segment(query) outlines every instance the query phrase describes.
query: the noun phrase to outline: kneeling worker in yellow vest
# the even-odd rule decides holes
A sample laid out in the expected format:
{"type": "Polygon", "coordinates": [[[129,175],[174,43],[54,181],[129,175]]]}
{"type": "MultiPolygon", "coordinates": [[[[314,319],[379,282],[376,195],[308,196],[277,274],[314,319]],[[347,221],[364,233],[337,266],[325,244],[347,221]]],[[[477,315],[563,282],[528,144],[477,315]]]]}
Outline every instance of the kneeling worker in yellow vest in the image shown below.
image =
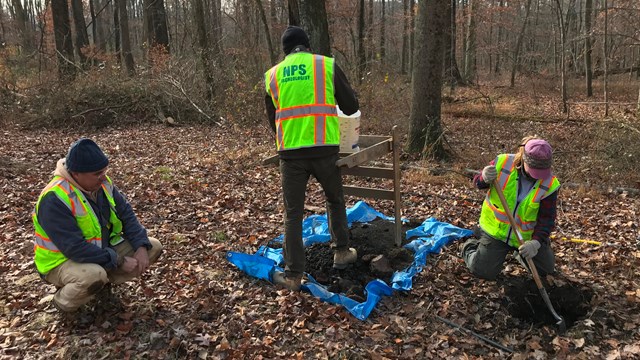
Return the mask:
{"type": "Polygon", "coordinates": [[[501,272],[507,253],[519,249],[519,256],[532,259],[540,275],[553,274],[555,265],[555,257],[550,245],[550,234],[555,226],[557,197],[560,183],[552,173],[552,149],[548,142],[534,136],[524,138],[515,154],[500,154],[473,180],[479,189],[489,189],[483,203],[479,223],[479,237],[470,239],[462,246],[462,256],[467,266],[473,274],[481,278],[492,280],[501,272]],[[494,179],[502,189],[510,211],[516,223],[517,229],[513,229],[502,205],[496,190],[494,179]],[[514,230],[520,233],[524,245],[519,245],[514,230]]]}
{"type": "Polygon", "coordinates": [[[333,58],[311,53],[309,39],[305,31],[297,26],[289,26],[282,35],[282,48],[286,56],[284,60],[270,69],[265,74],[266,93],[265,104],[270,125],[274,132],[280,161],[281,180],[285,210],[285,232],[283,248],[285,271],[271,274],[275,283],[295,291],[300,289],[302,276],[305,269],[305,253],[302,237],[302,230],[306,187],[311,174],[315,177],[323,188],[326,199],[331,237],[334,242],[334,268],[343,269],[357,260],[357,251],[349,246],[348,228],[341,173],[335,162],[339,159],[340,130],[336,104],[347,115],[356,113],[360,105],[344,74],[333,58]]]}
{"type": "Polygon", "coordinates": [[[53,297],[54,306],[64,312],[73,312],[91,300],[97,292],[108,283],[119,284],[141,275],[161,255],[162,245],[158,240],[148,237],[146,229],[140,224],[129,203],[106,174],[109,162],[105,154],[93,140],[83,138],[72,144],[65,158],[59,160],[53,178],[40,194],[33,215],[35,231],[34,247],[36,268],[44,280],[56,286],[58,290],[53,297]]]}

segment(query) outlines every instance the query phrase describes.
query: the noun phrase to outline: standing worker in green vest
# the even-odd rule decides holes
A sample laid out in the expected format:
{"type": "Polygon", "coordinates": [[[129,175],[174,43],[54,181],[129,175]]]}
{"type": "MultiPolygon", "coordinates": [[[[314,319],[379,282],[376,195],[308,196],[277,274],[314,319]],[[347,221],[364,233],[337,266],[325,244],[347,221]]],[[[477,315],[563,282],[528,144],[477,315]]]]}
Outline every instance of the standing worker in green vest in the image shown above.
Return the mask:
{"type": "Polygon", "coordinates": [[[64,312],[73,312],[90,301],[107,283],[119,284],[141,275],[158,259],[163,247],[158,240],[148,237],[146,229],[140,224],[129,203],[106,174],[109,162],[107,157],[93,140],[82,138],[72,144],[65,158],[59,160],[53,178],[40,194],[33,215],[35,231],[34,247],[36,268],[44,280],[54,285],[58,288],[52,300],[55,307],[64,312]]]}
{"type": "Polygon", "coordinates": [[[557,196],[560,183],[552,173],[552,149],[548,142],[535,136],[524,137],[515,154],[503,154],[499,155],[474,178],[475,185],[481,189],[489,188],[482,207],[479,223],[480,236],[468,240],[462,247],[462,256],[467,266],[473,274],[481,278],[492,280],[501,272],[507,253],[519,249],[519,256],[532,259],[541,276],[554,273],[555,257],[550,245],[550,235],[555,225],[557,196]],[[520,245],[505,213],[493,184],[496,179],[503,192],[524,244],[520,245]]]}
{"type": "Polygon", "coordinates": [[[348,246],[349,236],[341,173],[335,162],[339,159],[340,132],[336,104],[346,116],[353,114],[359,109],[358,101],[345,75],[333,58],[312,54],[310,50],[309,38],[303,29],[290,25],[282,34],[282,43],[285,59],[265,73],[266,98],[265,103],[270,125],[275,133],[279,159],[285,211],[285,232],[283,248],[285,267],[284,273],[277,271],[272,276],[273,282],[294,291],[299,291],[306,260],[302,237],[302,226],[307,182],[312,174],[318,180],[325,193],[330,231],[334,249],[334,268],[343,269],[357,260],[357,251],[348,246]]]}

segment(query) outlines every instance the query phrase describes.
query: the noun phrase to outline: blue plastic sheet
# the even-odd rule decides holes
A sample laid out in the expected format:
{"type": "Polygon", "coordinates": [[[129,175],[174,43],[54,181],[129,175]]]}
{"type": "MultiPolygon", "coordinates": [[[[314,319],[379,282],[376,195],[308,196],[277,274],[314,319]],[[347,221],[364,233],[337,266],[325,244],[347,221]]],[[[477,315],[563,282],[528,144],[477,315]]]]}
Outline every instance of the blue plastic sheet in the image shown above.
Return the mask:
{"type": "MultiPolygon", "coordinates": [[[[391,286],[379,278],[370,282],[365,287],[366,300],[360,303],[343,295],[331,292],[308,274],[309,281],[302,285],[302,290],[308,291],[314,296],[326,302],[342,306],[354,316],[361,320],[365,320],[375,308],[383,296],[392,296],[393,290],[402,291],[411,290],[413,277],[425,267],[428,254],[439,253],[441,249],[452,241],[472,235],[472,231],[458,227],[429,218],[416,228],[407,231],[406,237],[413,240],[404,246],[414,252],[414,261],[408,268],[402,271],[395,272],[391,281],[391,286]]],[[[227,259],[241,270],[251,276],[272,282],[272,275],[275,270],[283,271],[278,265],[283,261],[282,250],[261,246],[256,253],[252,255],[238,252],[227,252],[227,259]]],[[[310,216],[303,221],[303,240],[306,247],[317,242],[328,242],[330,238],[326,214],[310,216]]],[[[378,218],[393,221],[394,219],[377,211],[363,201],[360,201],[347,210],[347,217],[350,227],[354,222],[361,223],[370,222],[378,218]]],[[[282,241],[282,234],[273,241],[282,241]]]]}

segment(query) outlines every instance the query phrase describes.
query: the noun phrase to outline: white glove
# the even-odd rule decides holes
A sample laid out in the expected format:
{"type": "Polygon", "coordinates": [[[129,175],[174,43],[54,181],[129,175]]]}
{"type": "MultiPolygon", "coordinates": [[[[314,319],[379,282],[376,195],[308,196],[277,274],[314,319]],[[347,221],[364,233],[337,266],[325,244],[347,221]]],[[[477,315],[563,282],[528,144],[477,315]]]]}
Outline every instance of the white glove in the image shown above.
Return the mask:
{"type": "Polygon", "coordinates": [[[527,259],[533,258],[537,255],[538,251],[541,246],[540,242],[537,240],[529,240],[519,247],[519,252],[521,256],[527,259]]]}
{"type": "Polygon", "coordinates": [[[497,177],[497,171],[495,166],[493,165],[487,165],[482,171],[482,178],[485,183],[492,183],[497,177]]]}

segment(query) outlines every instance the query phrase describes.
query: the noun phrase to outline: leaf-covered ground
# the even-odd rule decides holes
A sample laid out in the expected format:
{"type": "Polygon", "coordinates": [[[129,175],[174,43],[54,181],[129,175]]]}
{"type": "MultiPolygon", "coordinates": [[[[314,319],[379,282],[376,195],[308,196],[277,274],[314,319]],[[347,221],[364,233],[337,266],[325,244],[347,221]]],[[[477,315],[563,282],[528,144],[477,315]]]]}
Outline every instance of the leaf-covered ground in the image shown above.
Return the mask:
{"type": "MultiPolygon", "coordinates": [[[[583,171],[600,165],[557,160],[558,175],[579,184],[562,190],[554,247],[560,275],[553,280],[558,287],[567,282],[592,290],[588,313],[560,337],[553,327],[511,317],[504,305],[506,288],[503,283],[478,280],[470,275],[458,255],[458,243],[431,257],[428,266],[414,280],[414,290],[383,299],[366,322],[357,320],[340,307],[323,303],[306,293],[293,293],[244,275],[225,260],[225,250],[252,252],[282,232],[282,205],[277,168],[260,165],[262,159],[273,151],[270,134],[264,127],[235,127],[225,124],[215,127],[197,126],[167,127],[156,125],[96,130],[25,130],[6,124],[0,144],[0,272],[3,282],[0,294],[0,354],[2,358],[76,358],[99,359],[124,358],[247,358],[347,358],[351,359],[476,358],[551,359],[638,358],[640,351],[639,213],[640,198],[626,192],[606,191],[606,187],[634,187],[635,175],[602,184],[604,191],[581,185],[596,181],[595,174],[583,171]],[[41,300],[56,290],[38,278],[32,263],[32,227],[30,217],[36,198],[70,143],[82,135],[95,138],[112,160],[109,174],[128,197],[144,226],[166,246],[163,256],[142,279],[114,288],[121,307],[97,300],[73,320],[59,314],[41,300]],[[515,351],[511,355],[470,334],[443,323],[440,316],[515,351]],[[599,241],[602,245],[568,241],[572,239],[599,241]]],[[[571,122],[555,125],[530,123],[519,129],[504,126],[502,134],[490,134],[485,126],[503,124],[500,119],[476,120],[461,115],[446,122],[448,140],[458,153],[450,168],[406,160],[402,179],[403,215],[420,221],[431,216],[467,229],[475,226],[484,194],[471,186],[463,169],[480,167],[501,149],[511,148],[523,132],[540,131],[556,134],[553,143],[560,144],[558,158],[574,156],[575,145],[588,136],[586,127],[571,122]]],[[[308,193],[309,214],[323,212],[322,192],[316,182],[311,182],[308,193]]],[[[527,278],[526,272],[515,260],[509,259],[502,279],[527,278]]],[[[392,215],[392,202],[368,200],[378,210],[392,215]]],[[[347,198],[350,206],[359,199],[347,198]]]]}

